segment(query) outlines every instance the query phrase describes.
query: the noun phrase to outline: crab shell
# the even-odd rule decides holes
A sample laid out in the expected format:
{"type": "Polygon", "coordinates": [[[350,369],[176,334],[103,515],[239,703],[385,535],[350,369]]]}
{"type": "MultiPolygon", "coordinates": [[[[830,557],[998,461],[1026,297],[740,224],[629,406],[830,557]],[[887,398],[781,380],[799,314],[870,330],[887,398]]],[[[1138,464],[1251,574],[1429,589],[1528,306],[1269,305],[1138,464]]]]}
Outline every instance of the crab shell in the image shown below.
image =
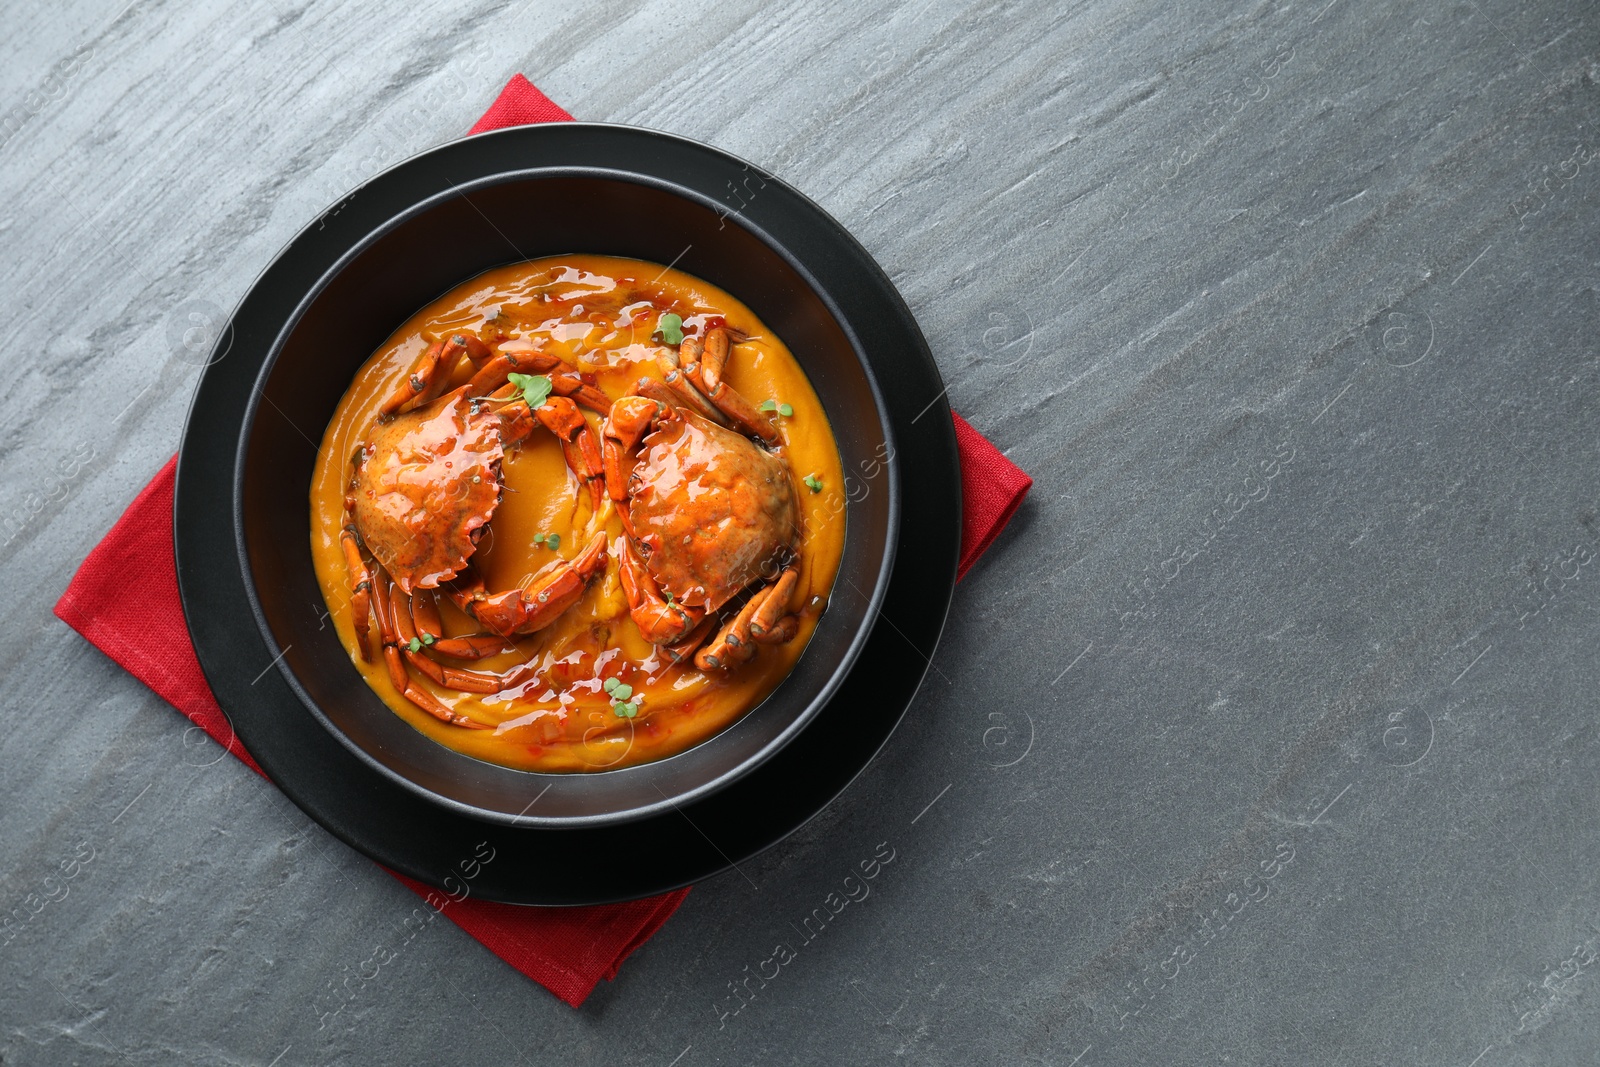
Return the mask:
{"type": "Polygon", "coordinates": [[[505,453],[498,416],[478,411],[470,399],[454,392],[377,427],[358,455],[354,484],[354,520],[363,541],[404,592],[435,588],[456,575],[465,565],[500,501],[502,490],[501,462],[505,453]]]}
{"type": "Polygon", "coordinates": [[[788,465],[782,458],[755,445],[743,435],[718,426],[692,412],[682,411],[660,420],[646,438],[630,484],[629,517],[648,570],[660,590],[685,605],[715,611],[761,576],[770,577],[792,551],[799,534],[799,511],[788,465]]]}

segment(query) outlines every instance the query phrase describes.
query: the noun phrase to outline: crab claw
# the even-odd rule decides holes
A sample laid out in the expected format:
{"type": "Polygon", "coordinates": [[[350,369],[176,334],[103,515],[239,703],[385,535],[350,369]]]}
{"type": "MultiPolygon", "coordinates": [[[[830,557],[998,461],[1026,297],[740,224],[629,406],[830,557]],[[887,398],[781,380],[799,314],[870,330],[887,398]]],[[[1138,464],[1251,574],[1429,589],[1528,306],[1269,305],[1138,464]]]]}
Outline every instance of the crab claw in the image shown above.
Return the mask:
{"type": "Polygon", "coordinates": [[[593,508],[598,511],[605,492],[603,461],[592,431],[572,400],[564,397],[552,396],[533,412],[538,421],[561,440],[564,457],[568,466],[588,488],[593,508]]]}
{"type": "Polygon", "coordinates": [[[493,594],[484,592],[480,582],[460,593],[457,600],[463,610],[492,632],[507,638],[536,631],[548,625],[579,600],[594,577],[603,572],[608,558],[606,534],[602,532],[596,534],[574,560],[562,562],[525,589],[513,589],[493,594]]]}
{"type": "Polygon", "coordinates": [[[705,615],[704,609],[667,601],[662,599],[652,578],[629,540],[621,553],[620,576],[624,592],[630,606],[630,615],[646,640],[657,645],[675,645],[683,641],[701,622],[705,615]]]}
{"type": "Polygon", "coordinates": [[[565,462],[582,484],[587,486],[593,508],[598,510],[606,492],[603,462],[599,447],[585,419],[572,400],[561,396],[550,396],[536,409],[530,409],[525,402],[511,393],[500,391],[486,398],[491,401],[508,401],[497,412],[501,428],[501,439],[509,445],[525,439],[536,425],[542,425],[560,440],[565,462]]]}
{"type": "Polygon", "coordinates": [[[649,431],[655,418],[665,410],[665,405],[648,397],[634,395],[623,397],[613,404],[603,430],[604,436],[615,439],[624,450],[630,451],[636,448],[641,440],[649,431]]]}
{"type": "MultiPolygon", "coordinates": [[[[619,504],[627,501],[629,493],[628,481],[633,469],[639,444],[661,414],[668,409],[664,404],[643,396],[626,396],[615,402],[602,426],[602,462],[605,485],[610,497],[619,504]]],[[[620,511],[627,526],[626,508],[620,511]]]]}

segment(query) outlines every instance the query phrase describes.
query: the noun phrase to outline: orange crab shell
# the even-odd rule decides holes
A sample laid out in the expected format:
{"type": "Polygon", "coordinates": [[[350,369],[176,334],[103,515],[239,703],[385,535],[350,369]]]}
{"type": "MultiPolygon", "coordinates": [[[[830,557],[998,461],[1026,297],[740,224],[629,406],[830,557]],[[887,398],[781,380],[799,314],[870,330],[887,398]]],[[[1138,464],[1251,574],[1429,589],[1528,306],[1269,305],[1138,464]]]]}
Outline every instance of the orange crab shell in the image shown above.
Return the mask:
{"type": "Polygon", "coordinates": [[[743,435],[716,425],[689,411],[662,418],[646,438],[630,484],[629,518],[644,553],[646,567],[660,590],[685,605],[715,611],[762,575],[771,575],[799,537],[799,511],[787,464],[779,456],[758,447],[743,435]]]}
{"type": "Polygon", "coordinates": [[[434,588],[458,574],[474,551],[479,531],[490,521],[503,493],[500,466],[505,453],[498,416],[478,411],[471,400],[455,392],[377,427],[358,455],[354,486],[354,521],[363,541],[404,592],[434,588]]]}

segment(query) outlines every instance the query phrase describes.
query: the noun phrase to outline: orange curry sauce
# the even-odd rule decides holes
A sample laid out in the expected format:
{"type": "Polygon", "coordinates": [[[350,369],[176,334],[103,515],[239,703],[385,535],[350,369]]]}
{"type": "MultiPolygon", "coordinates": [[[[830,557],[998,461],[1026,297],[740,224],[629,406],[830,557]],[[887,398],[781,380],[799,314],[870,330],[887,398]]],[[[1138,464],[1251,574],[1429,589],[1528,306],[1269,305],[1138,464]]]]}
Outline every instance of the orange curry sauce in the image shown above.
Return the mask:
{"type": "MultiPolygon", "coordinates": [[[[401,326],[356,374],[324,435],[311,490],[312,550],[319,583],[353,664],[392,710],[435,741],[485,761],[535,771],[592,771],[641,763],[671,755],[716,734],[765,698],[788,675],[813,633],[840,565],[845,525],[840,458],[821,404],[793,354],[741,303],[727,293],[687,274],[640,260],[570,254],[497,268],[474,278],[429,304],[401,326]],[[749,338],[733,347],[724,378],[756,406],[770,400],[791,406],[793,414],[774,416],[802,514],[798,586],[789,604],[799,617],[799,633],[785,645],[761,646],[754,660],[730,671],[700,672],[690,659],[677,666],[641,636],[631,619],[618,574],[622,525],[609,499],[597,513],[564,461],[558,440],[541,427],[507,454],[503,467],[505,491],[473,558],[490,592],[526,585],[560,557],[570,559],[601,528],[610,536],[610,561],[579,602],[548,627],[518,640],[516,651],[473,662],[443,661],[478,671],[501,673],[527,662],[539,666],[533,681],[488,696],[440,688],[412,669],[412,678],[450,708],[495,728],[475,731],[442,723],[404,698],[394,687],[383,664],[378,627],[372,623],[370,664],[359,658],[351,613],[349,579],[339,540],[353,454],[378,419],[379,408],[434,339],[468,330],[491,342],[500,334],[535,342],[587,373],[612,400],[627,394],[641,376],[660,378],[652,335],[665,312],[680,314],[686,335],[701,335],[718,316],[749,338]],[[622,717],[601,684],[612,676],[632,686],[636,716],[622,717]],[[555,553],[534,536],[560,536],[555,553]]],[[[442,595],[438,598],[447,637],[482,631],[442,595]]],[[[465,359],[450,387],[464,383],[472,369],[465,359]]],[[[599,416],[581,408],[598,441],[599,416]]]]}

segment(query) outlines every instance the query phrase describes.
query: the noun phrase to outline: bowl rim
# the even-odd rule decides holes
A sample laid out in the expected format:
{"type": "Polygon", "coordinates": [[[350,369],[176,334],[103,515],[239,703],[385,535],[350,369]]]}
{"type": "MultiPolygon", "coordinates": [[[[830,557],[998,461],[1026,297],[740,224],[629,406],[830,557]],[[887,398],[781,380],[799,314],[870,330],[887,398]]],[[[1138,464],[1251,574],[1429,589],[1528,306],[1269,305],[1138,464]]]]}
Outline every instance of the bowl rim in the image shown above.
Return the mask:
{"type": "MultiPolygon", "coordinates": [[[[239,565],[251,614],[279,675],[317,722],[364,764],[423,800],[476,820],[518,827],[577,829],[645,820],[722,791],[768,762],[819,716],[855,667],[876,623],[890,584],[901,534],[901,458],[882,386],[865,353],[863,341],[834,298],[792,250],[748,218],[699,191],[649,173],[619,167],[554,163],[547,166],[522,166],[473,176],[438,190],[372,226],[307,287],[275,335],[256,376],[240,426],[234,461],[231,517],[239,565]],[[288,663],[287,648],[280,645],[263,608],[250,558],[244,518],[245,474],[252,434],[267,384],[289,339],[314,303],[351,263],[396,229],[452,200],[511,182],[556,178],[594,178],[645,186],[694,203],[739,226],[781,260],[810,288],[846,339],[871,393],[879,427],[891,451],[885,463],[888,509],[881,558],[864,611],[846,649],[805,705],[779,732],[739,762],[688,789],[663,795],[661,800],[592,814],[551,816],[530,813],[529,808],[563,780],[597,775],[643,777],[654,769],[715,743],[760,706],[752,706],[720,731],[680,752],[644,763],[589,772],[552,772],[517,769],[479,759],[422,736],[447,753],[447,761],[468,760],[498,777],[507,775],[526,780],[533,800],[519,813],[481,807],[435,791],[384,762],[340,728],[307,690],[288,663]]],[[[665,141],[717,158],[721,163],[752,170],[802,203],[873,266],[876,261],[834,217],[789,183],[736,155],[692,139],[636,126],[611,123],[561,123],[562,129],[603,129],[665,141]]],[[[375,183],[420,169],[466,142],[515,135],[523,126],[450,140],[396,163],[335,203],[335,207],[375,183]]],[[[316,223],[314,219],[289,242],[298,243],[316,223]]],[[[525,262],[519,249],[506,238],[517,257],[503,263],[525,262]]],[[[783,692],[786,677],[761,703],[783,692]]],[[[470,281],[476,274],[460,279],[454,286],[470,281]]],[[[837,576],[829,598],[838,593],[837,576]]]]}

